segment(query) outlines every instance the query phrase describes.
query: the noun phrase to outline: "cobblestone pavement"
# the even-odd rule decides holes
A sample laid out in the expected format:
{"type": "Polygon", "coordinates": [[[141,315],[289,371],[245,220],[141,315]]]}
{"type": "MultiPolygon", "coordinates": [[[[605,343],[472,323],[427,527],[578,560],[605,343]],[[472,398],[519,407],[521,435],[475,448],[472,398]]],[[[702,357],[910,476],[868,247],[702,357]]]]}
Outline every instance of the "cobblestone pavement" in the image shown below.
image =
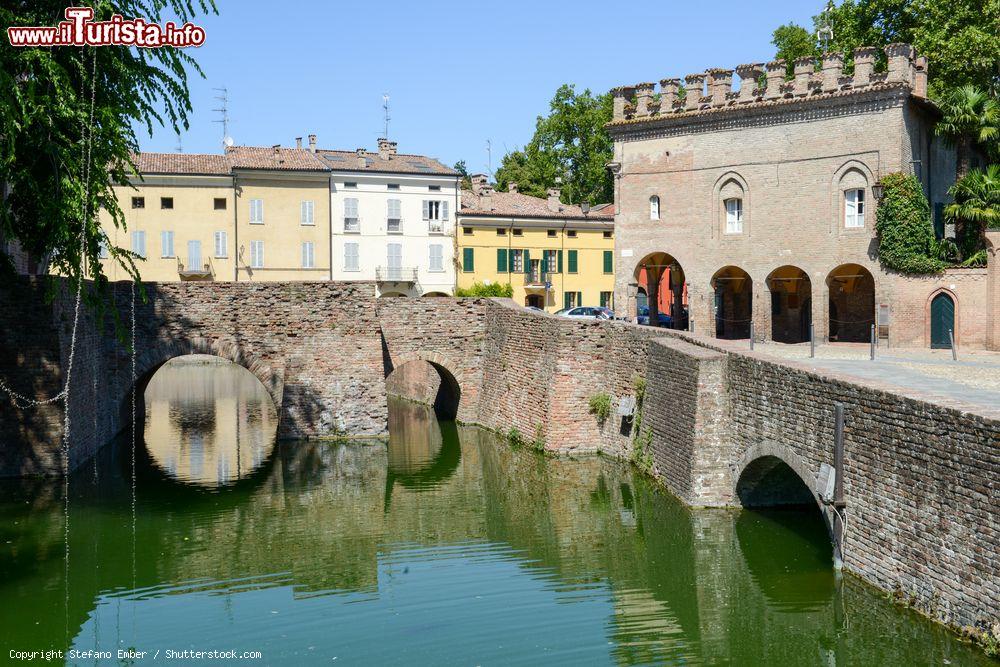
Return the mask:
{"type": "Polygon", "coordinates": [[[985,351],[959,351],[957,361],[952,361],[951,350],[936,350],[880,347],[876,351],[876,361],[870,361],[870,347],[864,344],[829,344],[817,346],[815,359],[809,358],[809,344],[789,345],[774,343],[755,345],[757,352],[816,366],[816,368],[842,372],[940,395],[974,405],[981,405],[995,410],[1000,404],[1000,353],[985,351]]]}

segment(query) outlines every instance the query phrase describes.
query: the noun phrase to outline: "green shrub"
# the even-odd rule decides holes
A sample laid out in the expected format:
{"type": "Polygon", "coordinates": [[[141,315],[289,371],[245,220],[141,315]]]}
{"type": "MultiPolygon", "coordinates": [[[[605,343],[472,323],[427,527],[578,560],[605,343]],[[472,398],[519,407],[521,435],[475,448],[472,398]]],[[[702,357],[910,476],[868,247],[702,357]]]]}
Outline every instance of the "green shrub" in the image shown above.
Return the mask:
{"type": "Polygon", "coordinates": [[[611,413],[611,396],[604,392],[601,392],[589,398],[589,412],[595,415],[600,424],[604,424],[611,413]]]}
{"type": "Polygon", "coordinates": [[[513,447],[520,447],[524,445],[524,441],[523,437],[517,428],[512,427],[508,432],[506,437],[509,445],[513,447]]]}
{"type": "Polygon", "coordinates": [[[513,289],[511,284],[492,283],[488,285],[481,282],[476,282],[469,288],[456,288],[455,295],[459,297],[504,297],[509,298],[513,296],[513,289]]]}
{"type": "Polygon", "coordinates": [[[939,251],[935,238],[930,208],[921,185],[915,176],[895,173],[883,177],[884,195],[878,206],[876,228],[878,236],[878,252],[880,261],[889,269],[909,274],[924,274],[940,272],[950,263],[937,257],[939,251]]]}

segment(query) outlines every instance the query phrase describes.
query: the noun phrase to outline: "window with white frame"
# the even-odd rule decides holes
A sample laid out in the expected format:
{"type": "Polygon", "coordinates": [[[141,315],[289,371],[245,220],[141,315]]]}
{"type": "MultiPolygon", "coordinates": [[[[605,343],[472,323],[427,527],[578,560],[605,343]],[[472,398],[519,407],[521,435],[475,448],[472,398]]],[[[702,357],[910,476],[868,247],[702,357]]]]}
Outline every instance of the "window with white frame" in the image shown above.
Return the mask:
{"type": "Polygon", "coordinates": [[[428,222],[428,228],[430,233],[443,233],[443,223],[449,219],[449,202],[446,200],[423,200],[423,219],[428,222]]]}
{"type": "Polygon", "coordinates": [[[307,200],[300,203],[300,225],[314,225],[314,201],[307,200]]]}
{"type": "Polygon", "coordinates": [[[543,270],[548,273],[557,273],[558,269],[558,251],[554,250],[544,250],[544,261],[545,259],[543,270]]]}
{"type": "Polygon", "coordinates": [[[523,249],[513,249],[509,252],[511,253],[511,269],[513,272],[520,273],[524,271],[523,256],[523,249]]]}
{"type": "Polygon", "coordinates": [[[301,253],[302,268],[307,269],[311,269],[315,267],[314,254],[314,242],[302,242],[301,253]]]}
{"type": "Polygon", "coordinates": [[[725,233],[729,234],[740,234],[743,230],[743,212],[742,199],[738,198],[725,199],[726,221],[725,233]]]}
{"type": "Polygon", "coordinates": [[[660,220],[660,198],[656,195],[654,195],[649,198],[650,212],[650,220],[660,220]]]}
{"type": "Polygon", "coordinates": [[[397,199],[387,199],[387,233],[401,233],[401,200],[397,199]]]}
{"type": "Polygon", "coordinates": [[[161,258],[171,258],[175,257],[174,250],[174,231],[161,231],[161,258]]]}
{"type": "Polygon", "coordinates": [[[864,189],[850,189],[845,191],[845,228],[863,228],[865,225],[865,208],[864,189]]]}
{"type": "Polygon", "coordinates": [[[99,259],[108,259],[109,255],[109,244],[107,238],[102,238],[99,243],[99,251],[98,253],[99,259]]]}
{"type": "Polygon", "coordinates": [[[443,245],[439,244],[431,244],[429,247],[429,271],[434,272],[444,272],[443,259],[443,245]]]}
{"type": "Polygon", "coordinates": [[[358,198],[346,198],[344,201],[344,231],[352,233],[360,232],[360,224],[358,212],[358,198]]]}
{"type": "Polygon", "coordinates": [[[262,240],[252,240],[250,243],[250,264],[251,268],[259,269],[264,267],[264,245],[262,240]]]}
{"type": "Polygon", "coordinates": [[[228,250],[227,237],[227,232],[223,231],[216,231],[214,234],[214,256],[217,258],[226,258],[228,250]]]}
{"type": "Polygon", "coordinates": [[[347,271],[355,272],[360,270],[359,253],[359,243],[344,243],[344,270],[347,271]]]}
{"type": "Polygon", "coordinates": [[[264,220],[263,213],[263,199],[251,199],[249,203],[250,207],[250,224],[263,224],[264,220]]]}
{"type": "Polygon", "coordinates": [[[133,231],[131,237],[131,250],[140,257],[145,258],[146,256],[146,231],[133,231]]]}

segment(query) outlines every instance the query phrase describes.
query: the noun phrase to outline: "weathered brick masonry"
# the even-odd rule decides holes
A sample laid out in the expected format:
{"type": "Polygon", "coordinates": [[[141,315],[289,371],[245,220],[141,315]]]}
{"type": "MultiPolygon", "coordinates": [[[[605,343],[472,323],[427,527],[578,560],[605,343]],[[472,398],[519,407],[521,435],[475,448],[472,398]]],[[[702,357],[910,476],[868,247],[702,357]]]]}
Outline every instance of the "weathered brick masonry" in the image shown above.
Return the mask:
{"type": "MultiPolygon", "coordinates": [[[[1000,563],[997,548],[1000,525],[1000,409],[990,413],[915,394],[912,390],[832,375],[746,351],[746,345],[618,322],[582,322],[524,310],[507,300],[422,298],[375,300],[373,287],[367,283],[217,284],[146,285],[150,302],[137,308],[138,384],[168,358],[190,352],[209,352],[249,367],[279,404],[282,435],[384,434],[387,420],[385,376],[413,361],[430,363],[461,391],[457,417],[506,433],[514,427],[528,440],[540,437],[548,450],[571,453],[600,451],[630,457],[636,436],[628,420],[614,414],[601,426],[589,411],[588,399],[601,391],[612,395],[614,404],[636,392],[636,377],[646,378],[642,433],[650,432],[655,475],[690,505],[734,505],[740,474],[763,456],[780,458],[813,490],[820,464],[833,461],[833,404],[845,404],[845,482],[848,522],[843,553],[846,567],[885,590],[900,589],[940,621],[962,624],[1000,618],[1000,563]]],[[[26,282],[19,291],[2,294],[2,378],[16,390],[42,395],[58,393],[65,370],[72,312],[60,298],[53,307],[40,306],[40,287],[26,282]]],[[[71,395],[71,466],[76,467],[123,426],[131,384],[131,355],[109,335],[101,335],[85,320],[78,338],[71,395]]],[[[0,410],[3,474],[58,473],[62,413],[58,405],[20,411],[5,402],[0,410]]],[[[118,285],[116,294],[120,307],[130,301],[128,285],[118,285]]]]}

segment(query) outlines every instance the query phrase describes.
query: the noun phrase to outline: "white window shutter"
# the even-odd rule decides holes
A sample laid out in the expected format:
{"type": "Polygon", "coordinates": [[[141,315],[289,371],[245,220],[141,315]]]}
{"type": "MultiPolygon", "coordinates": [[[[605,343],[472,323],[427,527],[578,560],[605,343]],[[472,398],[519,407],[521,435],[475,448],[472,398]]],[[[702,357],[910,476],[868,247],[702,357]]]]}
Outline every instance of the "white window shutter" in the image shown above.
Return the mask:
{"type": "Polygon", "coordinates": [[[430,202],[427,200],[422,200],[422,220],[429,220],[429,211],[430,205],[429,207],[430,202]]]}
{"type": "Polygon", "coordinates": [[[445,221],[449,220],[449,201],[445,200],[441,202],[442,210],[442,220],[445,221]]]}

